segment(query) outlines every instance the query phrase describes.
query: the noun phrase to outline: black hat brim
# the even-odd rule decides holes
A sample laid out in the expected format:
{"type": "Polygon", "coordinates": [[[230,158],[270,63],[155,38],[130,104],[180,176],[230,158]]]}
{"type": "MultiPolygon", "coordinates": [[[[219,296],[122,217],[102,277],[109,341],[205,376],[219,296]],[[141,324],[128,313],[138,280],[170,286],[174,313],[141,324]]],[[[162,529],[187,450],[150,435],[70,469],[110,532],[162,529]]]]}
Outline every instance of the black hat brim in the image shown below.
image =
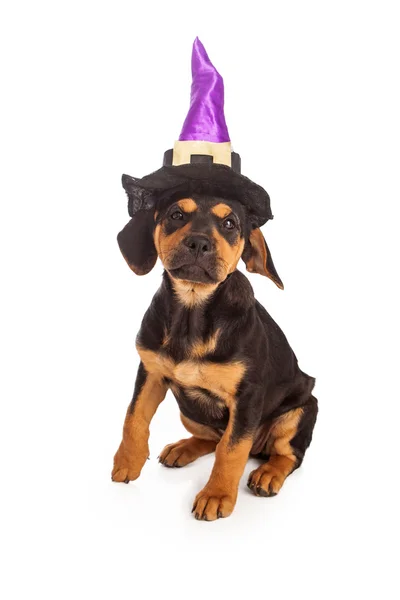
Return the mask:
{"type": "Polygon", "coordinates": [[[273,217],[271,210],[269,195],[263,188],[246,177],[234,171],[228,166],[220,164],[198,164],[194,163],[175,166],[164,166],[156,171],[140,179],[132,178],[123,174],[122,183],[129,196],[128,210],[131,217],[139,210],[152,208],[157,203],[177,193],[191,195],[196,194],[216,196],[227,200],[232,199],[241,202],[245,208],[254,226],[259,227],[273,217]]]}

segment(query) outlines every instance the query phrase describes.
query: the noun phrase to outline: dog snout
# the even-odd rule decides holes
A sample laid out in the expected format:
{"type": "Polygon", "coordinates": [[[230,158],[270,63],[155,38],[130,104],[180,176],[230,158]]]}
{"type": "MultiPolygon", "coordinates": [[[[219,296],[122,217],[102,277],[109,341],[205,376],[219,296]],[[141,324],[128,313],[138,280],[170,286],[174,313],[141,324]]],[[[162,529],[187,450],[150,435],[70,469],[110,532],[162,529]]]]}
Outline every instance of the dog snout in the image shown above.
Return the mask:
{"type": "Polygon", "coordinates": [[[212,245],[210,240],[207,236],[198,234],[192,234],[185,238],[184,243],[195,256],[202,256],[211,251],[212,249],[212,245]]]}

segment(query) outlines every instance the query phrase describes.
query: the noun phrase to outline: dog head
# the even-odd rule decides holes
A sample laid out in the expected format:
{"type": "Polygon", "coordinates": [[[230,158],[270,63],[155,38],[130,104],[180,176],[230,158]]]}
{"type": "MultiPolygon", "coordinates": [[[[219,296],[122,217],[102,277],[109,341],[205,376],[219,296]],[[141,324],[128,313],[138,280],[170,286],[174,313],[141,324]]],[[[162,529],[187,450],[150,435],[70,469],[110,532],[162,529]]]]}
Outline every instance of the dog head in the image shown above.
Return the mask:
{"type": "MultiPolygon", "coordinates": [[[[224,281],[236,268],[240,257],[245,261],[247,270],[267,276],[282,290],[283,285],[273,263],[269,249],[259,228],[255,226],[244,205],[238,200],[200,194],[185,195],[179,192],[171,194],[163,200],[146,202],[146,198],[141,198],[141,208],[134,213],[132,218],[118,236],[119,247],[127,263],[136,274],[143,275],[149,272],[154,266],[158,257],[171,277],[176,280],[215,285],[224,281]]],[[[123,176],[123,184],[130,200],[137,191],[137,181],[127,176],[123,176]]]]}

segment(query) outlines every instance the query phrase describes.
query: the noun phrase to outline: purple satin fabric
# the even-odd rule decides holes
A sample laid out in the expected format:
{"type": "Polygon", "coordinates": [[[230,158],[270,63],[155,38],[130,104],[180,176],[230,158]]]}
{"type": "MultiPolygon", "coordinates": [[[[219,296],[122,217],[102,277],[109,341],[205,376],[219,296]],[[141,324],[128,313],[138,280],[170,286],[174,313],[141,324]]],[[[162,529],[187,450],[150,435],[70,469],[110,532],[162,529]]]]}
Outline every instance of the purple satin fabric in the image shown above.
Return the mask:
{"type": "Polygon", "coordinates": [[[230,141],[224,114],[224,92],[223,79],[211,62],[202,43],[196,36],[193,46],[192,57],[192,79],[190,108],[179,137],[180,141],[196,140],[221,143],[230,141]]]}

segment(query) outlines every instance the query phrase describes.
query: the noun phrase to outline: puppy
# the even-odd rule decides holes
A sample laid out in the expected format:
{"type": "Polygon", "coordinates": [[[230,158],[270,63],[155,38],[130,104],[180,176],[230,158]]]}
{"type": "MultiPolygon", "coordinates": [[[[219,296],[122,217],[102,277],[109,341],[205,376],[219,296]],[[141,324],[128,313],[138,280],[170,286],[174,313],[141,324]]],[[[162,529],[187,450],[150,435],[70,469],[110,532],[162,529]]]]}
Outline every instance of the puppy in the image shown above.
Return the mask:
{"type": "MultiPolygon", "coordinates": [[[[137,349],[141,359],[134,392],[124,423],[122,441],[114,458],[113,481],[127,483],[138,478],[149,453],[148,442],[150,421],[170,388],[178,403],[183,424],[192,436],[166,446],[158,458],[165,467],[182,467],[209,453],[215,452],[215,462],[209,481],[194,499],[193,510],[195,518],[209,521],[230,515],[236,503],[239,483],[249,455],[263,458],[263,463],[249,475],[248,486],[257,496],[274,496],[279,492],[287,476],[300,466],[311,440],[318,410],[316,398],[312,394],[315,380],[300,370],[295,356],[282,331],[255,298],[249,280],[236,268],[241,257],[249,271],[269,277],[279,288],[283,287],[260,229],[251,224],[245,205],[237,200],[202,194],[172,193],[168,198],[138,211],[117,237],[120,249],[130,268],[138,275],[150,272],[159,256],[165,269],[162,283],[144,317],[137,339],[137,349]]],[[[123,183],[129,197],[136,184],[134,178],[124,176],[123,183]]]]}

